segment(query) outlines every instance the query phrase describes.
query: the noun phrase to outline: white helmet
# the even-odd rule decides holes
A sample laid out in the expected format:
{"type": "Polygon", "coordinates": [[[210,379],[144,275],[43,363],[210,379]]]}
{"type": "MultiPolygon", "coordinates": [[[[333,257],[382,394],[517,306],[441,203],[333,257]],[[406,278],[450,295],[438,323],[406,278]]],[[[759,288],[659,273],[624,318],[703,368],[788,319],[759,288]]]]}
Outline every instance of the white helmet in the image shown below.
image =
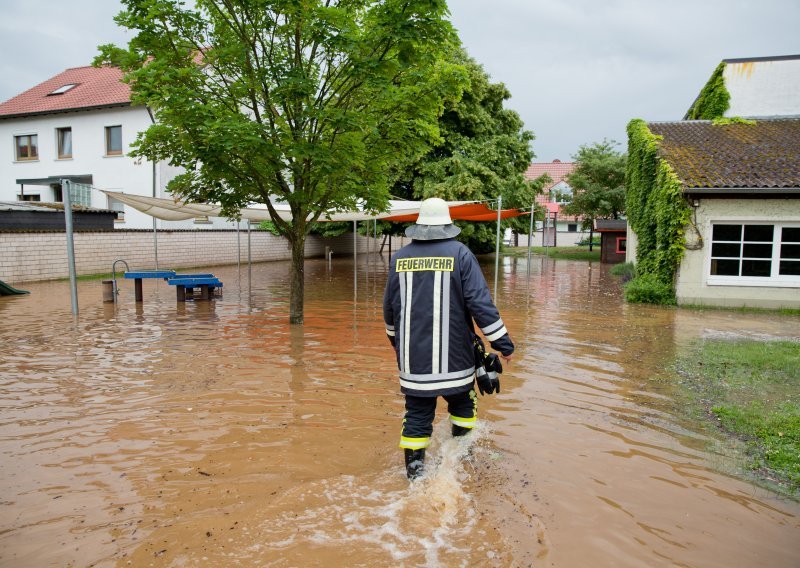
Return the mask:
{"type": "Polygon", "coordinates": [[[460,233],[461,229],[452,224],[449,208],[447,204],[443,199],[437,198],[428,198],[421,202],[418,218],[415,225],[409,226],[405,232],[407,236],[415,240],[434,240],[451,238],[456,236],[460,233]]]}

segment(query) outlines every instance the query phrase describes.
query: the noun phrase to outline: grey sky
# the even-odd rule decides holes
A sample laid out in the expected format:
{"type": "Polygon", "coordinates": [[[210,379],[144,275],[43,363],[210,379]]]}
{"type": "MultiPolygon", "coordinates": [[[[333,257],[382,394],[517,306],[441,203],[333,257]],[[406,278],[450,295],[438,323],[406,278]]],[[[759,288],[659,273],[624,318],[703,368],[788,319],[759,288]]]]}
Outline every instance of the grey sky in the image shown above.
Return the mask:
{"type": "MultiPolygon", "coordinates": [[[[453,20],[469,53],[483,65],[494,81],[503,81],[514,95],[508,106],[519,112],[528,128],[537,135],[533,147],[539,161],[568,160],[581,144],[609,138],[625,143],[625,125],[633,116],[654,120],[680,119],[721,59],[800,53],[800,3],[796,0],[503,0],[449,0],[453,20]]],[[[67,68],[90,64],[99,43],[125,43],[131,36],[116,26],[111,18],[121,9],[117,0],[86,0],[23,2],[0,0],[0,100],[4,101],[67,68]]]]}

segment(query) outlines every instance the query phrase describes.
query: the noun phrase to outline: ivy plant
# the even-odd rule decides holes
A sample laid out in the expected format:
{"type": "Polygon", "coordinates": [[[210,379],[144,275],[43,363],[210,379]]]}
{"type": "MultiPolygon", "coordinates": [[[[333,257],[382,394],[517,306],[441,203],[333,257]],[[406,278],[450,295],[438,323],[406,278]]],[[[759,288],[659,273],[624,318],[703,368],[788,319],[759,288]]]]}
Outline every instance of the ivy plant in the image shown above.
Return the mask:
{"type": "Polygon", "coordinates": [[[710,120],[717,119],[723,116],[730,106],[730,95],[725,85],[724,76],[724,71],[726,64],[724,61],[719,64],[693,104],[687,113],[686,118],[690,120],[710,120]]]}
{"type": "MultiPolygon", "coordinates": [[[[690,220],[691,209],[682,194],[682,184],[669,163],[658,156],[658,143],[661,137],[653,134],[642,119],[633,119],[628,126],[628,160],[626,176],[626,211],[629,225],[638,237],[637,256],[637,279],[646,275],[647,281],[655,281],[673,290],[676,272],[686,249],[685,228],[690,220]]],[[[658,303],[673,303],[662,301],[658,303]]]]}

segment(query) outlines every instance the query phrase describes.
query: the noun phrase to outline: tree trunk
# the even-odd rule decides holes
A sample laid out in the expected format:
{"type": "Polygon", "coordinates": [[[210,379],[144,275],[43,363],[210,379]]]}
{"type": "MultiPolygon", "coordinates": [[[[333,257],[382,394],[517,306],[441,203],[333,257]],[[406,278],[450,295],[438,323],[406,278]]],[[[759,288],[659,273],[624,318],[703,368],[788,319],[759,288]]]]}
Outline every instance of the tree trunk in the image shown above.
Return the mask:
{"type": "Polygon", "coordinates": [[[299,231],[300,235],[293,235],[290,239],[292,251],[292,260],[290,272],[290,324],[304,324],[304,263],[305,257],[304,253],[305,237],[306,239],[305,231],[299,231]]]}
{"type": "Polygon", "coordinates": [[[590,226],[589,245],[589,251],[591,252],[593,249],[593,224],[591,228],[590,226]]]}

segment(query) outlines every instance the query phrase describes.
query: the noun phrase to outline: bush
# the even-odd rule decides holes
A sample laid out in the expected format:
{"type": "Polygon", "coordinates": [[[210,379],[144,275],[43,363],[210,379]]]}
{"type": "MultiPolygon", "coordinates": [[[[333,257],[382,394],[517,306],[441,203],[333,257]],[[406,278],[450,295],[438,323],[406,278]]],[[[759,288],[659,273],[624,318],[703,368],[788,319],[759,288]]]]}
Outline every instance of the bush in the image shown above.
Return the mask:
{"type": "Polygon", "coordinates": [[[644,303],[666,305],[676,305],[676,300],[674,292],[671,286],[659,280],[656,275],[649,273],[638,275],[625,285],[625,300],[632,303],[644,303]]]}
{"type": "Polygon", "coordinates": [[[610,271],[611,275],[622,276],[622,282],[626,283],[635,278],[636,274],[636,269],[634,263],[621,263],[613,266],[610,271]]]}

